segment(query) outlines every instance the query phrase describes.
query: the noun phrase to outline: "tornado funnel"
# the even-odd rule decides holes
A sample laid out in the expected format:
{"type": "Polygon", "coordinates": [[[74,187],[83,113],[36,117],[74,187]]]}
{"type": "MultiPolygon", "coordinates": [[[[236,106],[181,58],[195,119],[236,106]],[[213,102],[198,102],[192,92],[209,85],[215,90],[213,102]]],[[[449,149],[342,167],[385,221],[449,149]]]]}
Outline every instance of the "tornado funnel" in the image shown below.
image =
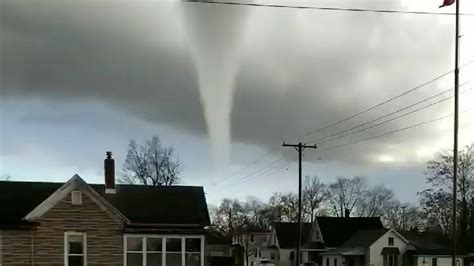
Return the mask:
{"type": "Polygon", "coordinates": [[[200,97],[202,104],[215,167],[219,175],[227,174],[230,155],[231,131],[231,115],[233,102],[234,82],[239,63],[238,56],[242,37],[248,14],[246,7],[227,6],[208,3],[182,2],[181,12],[187,35],[189,48],[198,73],[200,97]]]}

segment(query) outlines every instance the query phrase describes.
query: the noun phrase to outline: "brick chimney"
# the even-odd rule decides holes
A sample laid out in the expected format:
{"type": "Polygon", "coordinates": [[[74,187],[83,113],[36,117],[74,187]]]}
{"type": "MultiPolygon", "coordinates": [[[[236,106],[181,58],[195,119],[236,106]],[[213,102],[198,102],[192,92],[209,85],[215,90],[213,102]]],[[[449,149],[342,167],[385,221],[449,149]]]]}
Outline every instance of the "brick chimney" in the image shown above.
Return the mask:
{"type": "Polygon", "coordinates": [[[350,210],[349,209],[345,209],[345,218],[349,218],[350,216],[350,210]]]}
{"type": "Polygon", "coordinates": [[[105,187],[105,193],[108,194],[115,194],[115,163],[113,158],[112,157],[112,152],[107,150],[106,154],[106,158],[104,161],[104,167],[105,187]]]}

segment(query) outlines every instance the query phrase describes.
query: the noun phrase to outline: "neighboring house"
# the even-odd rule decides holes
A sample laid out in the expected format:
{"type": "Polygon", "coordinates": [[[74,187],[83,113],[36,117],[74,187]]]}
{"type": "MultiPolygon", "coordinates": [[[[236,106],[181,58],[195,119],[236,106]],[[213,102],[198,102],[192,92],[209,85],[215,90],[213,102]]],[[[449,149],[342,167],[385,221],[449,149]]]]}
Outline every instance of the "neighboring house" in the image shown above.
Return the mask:
{"type": "MultiPolygon", "coordinates": [[[[449,250],[449,246],[442,244],[437,240],[414,232],[408,232],[400,233],[393,229],[389,230],[360,230],[338,248],[324,253],[322,266],[363,266],[367,265],[372,266],[400,266],[404,265],[415,266],[450,266],[451,262],[449,250]]],[[[463,265],[462,257],[458,259],[459,265],[463,265]]]]}
{"type": "MultiPolygon", "coordinates": [[[[452,256],[451,258],[452,251],[451,242],[442,235],[434,232],[423,232],[408,231],[404,232],[400,232],[411,245],[407,251],[406,256],[411,264],[415,266],[452,266],[452,256]]],[[[459,252],[458,265],[462,266],[466,257],[468,257],[461,252],[459,252]]]]}
{"type": "Polygon", "coordinates": [[[405,253],[409,245],[408,241],[396,231],[392,230],[362,230],[357,232],[338,248],[327,252],[323,256],[323,266],[343,266],[341,265],[352,266],[374,265],[381,266],[393,266],[402,265],[403,261],[400,255],[405,253]]]}
{"type": "Polygon", "coordinates": [[[88,184],[76,174],[65,183],[25,182],[0,182],[0,266],[33,265],[64,266],[109,265],[144,266],[152,265],[175,266],[204,266],[204,247],[205,243],[204,228],[210,224],[209,216],[203,187],[178,186],[158,187],[135,185],[115,185],[114,162],[109,151],[104,163],[105,173],[105,185],[88,184]]]}
{"type": "Polygon", "coordinates": [[[231,257],[231,251],[232,239],[227,237],[225,237],[217,233],[208,231],[207,233],[206,231],[206,249],[205,251],[206,257],[231,257]]]}
{"type": "MultiPolygon", "coordinates": [[[[302,230],[301,263],[312,262],[318,263],[318,265],[322,265],[322,254],[327,251],[338,247],[342,244],[360,229],[374,230],[384,228],[379,218],[342,217],[316,217],[314,223],[303,223],[302,230]]],[[[266,247],[273,247],[277,253],[276,259],[271,261],[278,265],[294,265],[298,239],[297,241],[298,223],[276,223],[273,229],[269,244],[268,242],[266,247]]]]}
{"type": "Polygon", "coordinates": [[[234,265],[235,261],[232,255],[232,242],[231,238],[225,237],[217,233],[209,230],[206,234],[206,240],[205,251],[206,261],[208,266],[221,266],[234,265]]]}
{"type": "Polygon", "coordinates": [[[255,266],[260,265],[263,263],[267,263],[273,256],[271,251],[265,247],[268,242],[272,231],[258,228],[247,228],[242,232],[238,233],[232,237],[232,244],[236,247],[240,248],[243,254],[243,259],[244,265],[249,266],[255,266]]]}

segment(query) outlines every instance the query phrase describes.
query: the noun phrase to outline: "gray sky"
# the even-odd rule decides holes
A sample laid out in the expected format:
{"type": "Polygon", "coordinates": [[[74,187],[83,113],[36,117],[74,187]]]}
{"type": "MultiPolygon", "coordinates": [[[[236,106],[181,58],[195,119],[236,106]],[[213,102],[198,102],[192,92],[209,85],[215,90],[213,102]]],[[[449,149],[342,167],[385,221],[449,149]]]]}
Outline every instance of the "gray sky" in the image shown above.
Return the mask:
{"type": "MultiPolygon", "coordinates": [[[[453,87],[451,75],[348,122],[310,136],[307,133],[344,118],[416,86],[452,69],[454,17],[334,12],[325,11],[187,4],[156,1],[30,1],[2,0],[0,4],[0,174],[9,173],[17,180],[65,181],[76,173],[92,183],[103,182],[102,165],[106,150],[112,150],[120,168],[130,139],[144,140],[155,134],[166,144],[175,146],[183,165],[184,184],[203,185],[208,194],[208,200],[214,203],[224,196],[245,199],[249,194],[264,199],[276,191],[287,192],[297,189],[296,151],[281,148],[281,142],[311,141],[354,126],[453,87]],[[232,71],[234,89],[231,95],[229,169],[225,175],[215,170],[216,155],[208,135],[202,92],[199,88],[200,64],[196,62],[195,48],[202,45],[227,52],[226,47],[233,47],[232,70],[225,67],[225,57],[216,57],[220,67],[207,71],[232,71]],[[190,30],[183,8],[197,8],[198,24],[190,30]],[[230,174],[272,150],[272,154],[235,175],[230,174]],[[286,158],[270,165],[282,155],[286,158]],[[204,14],[207,20],[198,20],[204,14]]],[[[385,184],[395,190],[402,201],[416,201],[416,193],[425,187],[423,173],[424,164],[437,150],[451,147],[452,117],[402,132],[327,151],[331,147],[370,137],[452,113],[452,99],[375,128],[320,145],[318,150],[305,152],[304,174],[317,174],[328,183],[338,176],[365,176],[373,184],[385,184]]],[[[437,0],[415,1],[386,0],[328,1],[274,1],[307,5],[430,11],[439,12],[437,0]]],[[[472,48],[474,43],[473,17],[462,19],[461,63],[473,60],[472,48]]],[[[474,141],[473,112],[463,112],[461,116],[461,145],[474,141]]],[[[469,109],[474,99],[473,89],[461,95],[461,110],[469,109]]],[[[461,70],[461,82],[468,82],[474,75],[474,64],[461,70]]],[[[210,102],[225,103],[219,91],[210,102]]],[[[463,13],[474,13],[474,6],[463,5],[463,13]]],[[[473,80],[460,90],[474,87],[473,80]]],[[[425,104],[450,96],[446,94],[425,104]]],[[[440,10],[452,12],[454,7],[440,10]]]]}

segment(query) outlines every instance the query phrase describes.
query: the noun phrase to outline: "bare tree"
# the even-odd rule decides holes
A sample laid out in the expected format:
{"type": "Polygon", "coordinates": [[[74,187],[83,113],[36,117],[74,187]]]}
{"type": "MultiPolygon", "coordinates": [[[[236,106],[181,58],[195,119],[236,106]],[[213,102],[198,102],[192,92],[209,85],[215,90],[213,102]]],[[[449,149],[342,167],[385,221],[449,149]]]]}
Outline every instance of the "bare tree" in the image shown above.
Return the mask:
{"type": "Polygon", "coordinates": [[[321,203],[325,199],[326,195],[326,188],[324,184],[319,180],[318,176],[314,175],[313,177],[307,176],[305,178],[303,193],[304,210],[307,221],[313,222],[316,214],[317,209],[319,208],[321,203]]]}
{"type": "Polygon", "coordinates": [[[298,196],[294,193],[287,193],[289,194],[284,194],[281,199],[281,203],[283,206],[283,211],[282,215],[283,221],[288,222],[296,222],[298,219],[298,196]]]}
{"type": "Polygon", "coordinates": [[[430,227],[442,232],[446,235],[450,235],[452,228],[452,220],[451,216],[453,208],[452,199],[452,194],[441,189],[437,190],[432,190],[428,189],[420,193],[421,199],[421,204],[424,216],[427,220],[427,223],[430,227]]]}
{"type": "Polygon", "coordinates": [[[330,184],[327,190],[328,203],[334,216],[343,217],[346,209],[349,211],[349,214],[353,212],[361,199],[363,194],[367,188],[366,182],[363,178],[359,177],[355,177],[351,179],[347,178],[343,178],[339,177],[335,182],[330,184]]]}
{"type": "Polygon", "coordinates": [[[424,221],[421,214],[419,209],[417,207],[410,204],[402,204],[397,200],[393,200],[385,207],[384,212],[381,218],[383,223],[386,227],[391,228],[402,231],[412,230],[416,229],[420,229],[424,227],[424,221]]]}
{"type": "Polygon", "coordinates": [[[356,206],[356,210],[357,216],[362,217],[378,217],[383,216],[386,209],[391,205],[394,198],[395,194],[391,189],[387,188],[383,185],[379,185],[368,189],[362,193],[359,201],[356,206]]]}
{"type": "Polygon", "coordinates": [[[245,210],[241,203],[236,199],[224,198],[219,206],[216,211],[215,218],[213,221],[213,225],[217,228],[218,231],[227,236],[232,237],[237,233],[242,231],[243,227],[248,223],[248,216],[245,212],[245,210]]]}
{"type": "MultiPolygon", "coordinates": [[[[450,205],[452,196],[453,178],[453,155],[452,151],[444,151],[437,155],[436,159],[429,161],[425,173],[427,183],[433,187],[418,194],[422,195],[422,205],[426,215],[434,225],[446,233],[452,226],[447,219],[451,219],[452,205],[450,205]]],[[[471,209],[474,208],[474,143],[469,146],[466,146],[464,150],[459,151],[458,177],[457,184],[458,190],[459,208],[458,213],[459,217],[460,235],[463,241],[468,241],[464,238],[474,232],[474,228],[470,224],[471,209]]]]}
{"type": "Polygon", "coordinates": [[[135,183],[153,186],[167,186],[175,184],[179,182],[179,174],[181,169],[181,165],[175,154],[173,147],[163,147],[158,136],[153,136],[151,140],[147,141],[145,145],[137,144],[135,140],[131,140],[129,144],[129,148],[123,167],[123,175],[119,182],[124,183],[135,183]]]}

